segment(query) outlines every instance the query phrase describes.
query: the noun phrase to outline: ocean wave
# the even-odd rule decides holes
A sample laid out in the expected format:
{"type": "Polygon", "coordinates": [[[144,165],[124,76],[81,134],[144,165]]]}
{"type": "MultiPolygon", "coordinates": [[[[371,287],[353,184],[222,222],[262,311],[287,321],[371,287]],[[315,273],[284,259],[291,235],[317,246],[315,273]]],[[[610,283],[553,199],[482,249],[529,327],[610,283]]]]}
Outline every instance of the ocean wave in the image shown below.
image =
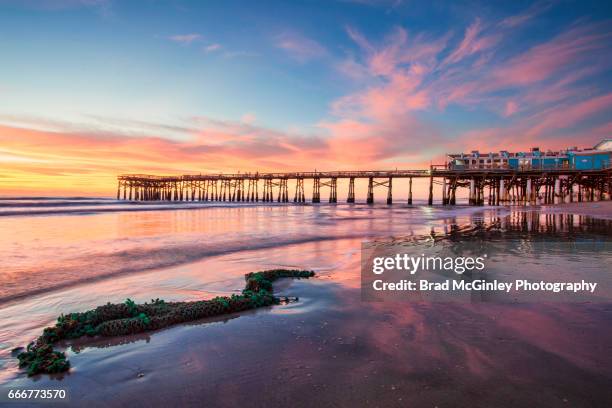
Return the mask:
{"type": "Polygon", "coordinates": [[[0,305],[14,301],[18,299],[94,281],[105,279],[131,273],[141,272],[170,267],[193,262],[208,257],[228,254],[237,252],[266,249],[306,243],[359,238],[364,234],[343,234],[345,235],[325,236],[315,235],[309,236],[270,237],[228,242],[197,244],[186,244],[143,249],[137,248],[118,251],[106,254],[100,252],[94,256],[89,255],[80,259],[75,259],[62,266],[46,268],[43,275],[32,280],[32,275],[38,275],[40,271],[29,271],[17,281],[3,287],[0,291],[0,305]]]}
{"type": "Polygon", "coordinates": [[[86,206],[79,202],[71,203],[49,203],[18,205],[3,205],[0,202],[0,217],[13,216],[59,215],[82,214],[116,212],[153,211],[192,209],[223,207],[233,208],[234,207],[249,207],[266,205],[267,206],[287,206],[292,204],[280,203],[245,203],[209,202],[205,203],[199,202],[185,202],[179,203],[173,202],[163,203],[165,202],[146,203],[134,202],[126,203],[117,201],[116,204],[105,202],[88,203],[86,206]]]}

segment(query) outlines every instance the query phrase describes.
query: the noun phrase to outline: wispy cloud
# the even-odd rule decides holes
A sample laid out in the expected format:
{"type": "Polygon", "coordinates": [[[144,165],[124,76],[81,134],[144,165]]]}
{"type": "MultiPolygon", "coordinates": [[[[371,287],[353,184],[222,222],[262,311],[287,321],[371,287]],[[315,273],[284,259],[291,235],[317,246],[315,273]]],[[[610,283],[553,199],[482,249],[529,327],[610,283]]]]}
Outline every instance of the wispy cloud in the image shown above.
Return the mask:
{"type": "Polygon", "coordinates": [[[254,112],[248,112],[243,115],[242,114],[241,121],[244,123],[249,124],[253,124],[256,122],[257,118],[254,112]]]}
{"type": "Polygon", "coordinates": [[[205,52],[209,53],[221,50],[222,46],[221,45],[217,43],[213,43],[204,47],[205,52]]]}
{"type": "Polygon", "coordinates": [[[610,41],[612,37],[612,32],[599,24],[582,24],[566,31],[549,41],[535,46],[523,53],[507,61],[495,69],[493,77],[497,85],[525,85],[544,80],[557,73],[566,70],[571,67],[575,68],[578,63],[582,65],[589,59],[596,58],[597,52],[610,48],[610,41]]]}
{"type": "Polygon", "coordinates": [[[479,18],[477,18],[465,31],[463,39],[457,48],[445,59],[444,63],[456,63],[465,58],[474,54],[482,52],[494,46],[499,41],[499,36],[494,34],[487,35],[483,34],[483,27],[479,18]]]}
{"type": "Polygon", "coordinates": [[[192,33],[188,34],[180,34],[169,36],[168,39],[177,43],[185,45],[188,45],[194,42],[199,41],[203,38],[202,37],[201,35],[197,33],[192,33]]]}
{"type": "Polygon", "coordinates": [[[373,49],[373,47],[364,35],[359,31],[353,27],[349,26],[346,26],[346,31],[349,37],[365,51],[370,53],[373,49]]]}
{"type": "Polygon", "coordinates": [[[294,32],[286,32],[276,37],[275,42],[275,46],[283,50],[294,59],[302,63],[308,61],[326,56],[328,52],[324,47],[314,40],[294,32]]]}
{"type": "Polygon", "coordinates": [[[511,116],[517,112],[519,108],[518,109],[518,105],[515,101],[511,100],[506,102],[505,110],[503,115],[507,117],[511,116]]]}
{"type": "Polygon", "coordinates": [[[522,13],[516,15],[510,16],[502,20],[499,24],[500,27],[504,27],[513,28],[522,25],[548,10],[553,6],[553,2],[549,0],[545,0],[543,1],[538,1],[534,3],[526,10],[522,13]]]}

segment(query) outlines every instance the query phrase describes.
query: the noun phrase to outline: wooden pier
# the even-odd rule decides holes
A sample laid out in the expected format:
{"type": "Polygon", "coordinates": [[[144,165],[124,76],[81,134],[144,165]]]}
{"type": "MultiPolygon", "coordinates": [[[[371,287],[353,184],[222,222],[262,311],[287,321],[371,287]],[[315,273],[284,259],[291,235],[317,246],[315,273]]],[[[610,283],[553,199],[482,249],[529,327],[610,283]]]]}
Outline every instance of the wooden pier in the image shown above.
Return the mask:
{"type": "Polygon", "coordinates": [[[355,179],[367,179],[368,187],[366,202],[370,204],[374,203],[374,192],[379,186],[386,190],[386,203],[394,203],[393,188],[393,179],[408,179],[409,193],[403,201],[410,205],[413,199],[412,190],[413,178],[424,178],[429,180],[428,205],[434,205],[434,184],[442,187],[441,205],[456,205],[458,189],[467,189],[469,205],[546,204],[579,201],[591,201],[608,200],[612,198],[612,169],[592,170],[559,169],[543,170],[486,169],[482,170],[450,170],[442,166],[432,166],[427,170],[352,171],[269,173],[208,174],[173,176],[160,176],[132,174],[118,176],[117,199],[136,201],[204,201],[255,202],[288,202],[303,203],[307,201],[303,180],[312,180],[311,202],[320,204],[322,191],[327,190],[329,203],[338,203],[337,185],[340,179],[348,181],[347,203],[355,203],[355,179]],[[289,192],[289,180],[296,186],[289,192]]]}

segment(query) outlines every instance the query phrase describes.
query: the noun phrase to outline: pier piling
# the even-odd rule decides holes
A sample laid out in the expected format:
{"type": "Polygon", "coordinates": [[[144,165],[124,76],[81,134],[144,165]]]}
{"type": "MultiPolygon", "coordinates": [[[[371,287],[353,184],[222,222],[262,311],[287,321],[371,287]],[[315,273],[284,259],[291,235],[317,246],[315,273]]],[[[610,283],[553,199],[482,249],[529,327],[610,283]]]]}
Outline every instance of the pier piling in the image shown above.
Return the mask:
{"type": "Polygon", "coordinates": [[[412,205],[413,198],[412,195],[412,177],[410,177],[409,180],[409,186],[408,201],[408,205],[412,205]]]}

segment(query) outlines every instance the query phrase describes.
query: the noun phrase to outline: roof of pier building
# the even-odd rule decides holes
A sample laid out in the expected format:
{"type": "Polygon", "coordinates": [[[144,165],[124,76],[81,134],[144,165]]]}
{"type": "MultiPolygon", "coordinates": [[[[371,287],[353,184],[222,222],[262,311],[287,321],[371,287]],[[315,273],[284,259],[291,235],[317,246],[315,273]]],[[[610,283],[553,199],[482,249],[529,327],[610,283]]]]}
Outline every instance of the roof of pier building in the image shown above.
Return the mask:
{"type": "Polygon", "coordinates": [[[608,151],[612,151],[612,139],[603,139],[602,141],[595,145],[593,149],[598,150],[608,151]]]}

